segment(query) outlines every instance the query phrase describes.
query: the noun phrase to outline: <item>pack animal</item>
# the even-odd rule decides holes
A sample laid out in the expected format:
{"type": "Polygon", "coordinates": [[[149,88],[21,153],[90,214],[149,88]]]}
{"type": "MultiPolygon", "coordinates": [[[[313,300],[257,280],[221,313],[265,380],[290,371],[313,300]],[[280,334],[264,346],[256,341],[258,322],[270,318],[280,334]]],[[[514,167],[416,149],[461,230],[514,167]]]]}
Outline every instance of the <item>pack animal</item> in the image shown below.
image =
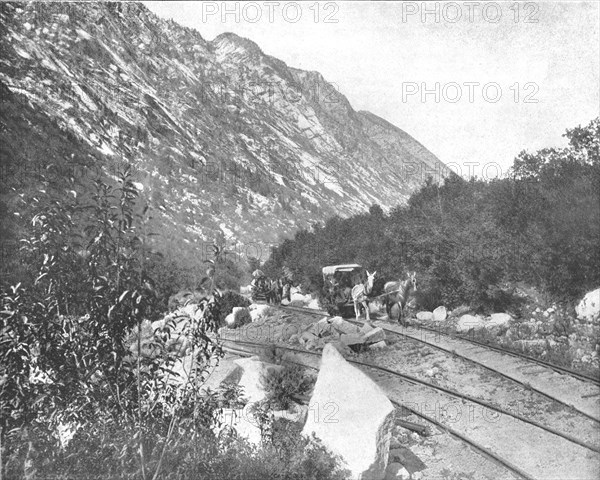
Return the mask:
{"type": "Polygon", "coordinates": [[[269,282],[268,292],[266,296],[267,302],[271,304],[277,304],[281,303],[283,291],[283,284],[282,279],[279,278],[275,279],[271,279],[269,282]]]}
{"type": "Polygon", "coordinates": [[[360,316],[359,304],[362,304],[365,310],[366,314],[366,320],[369,321],[370,319],[370,315],[368,305],[368,296],[372,292],[374,280],[376,272],[370,273],[367,270],[367,279],[365,283],[356,285],[352,288],[351,293],[352,299],[354,304],[354,308],[356,316],[356,320],[358,320],[360,316]]]}
{"type": "Polygon", "coordinates": [[[416,272],[408,273],[404,280],[387,282],[384,287],[386,311],[389,319],[391,316],[393,307],[396,305],[399,311],[398,320],[402,325],[404,321],[404,310],[409,298],[412,293],[417,291],[417,287],[416,272]]]}

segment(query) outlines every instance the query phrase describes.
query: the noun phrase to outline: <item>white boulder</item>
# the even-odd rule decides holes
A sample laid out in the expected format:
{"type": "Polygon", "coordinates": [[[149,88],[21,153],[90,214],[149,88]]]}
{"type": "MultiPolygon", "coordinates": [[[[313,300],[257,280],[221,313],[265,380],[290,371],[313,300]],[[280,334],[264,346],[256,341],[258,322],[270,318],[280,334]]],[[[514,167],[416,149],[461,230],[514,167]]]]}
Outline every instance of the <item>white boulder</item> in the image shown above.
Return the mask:
{"type": "Polygon", "coordinates": [[[318,310],[320,307],[320,305],[318,299],[314,298],[312,298],[308,303],[307,308],[318,310]]]}
{"type": "Polygon", "coordinates": [[[424,321],[429,321],[433,319],[433,314],[432,312],[424,311],[420,311],[422,312],[418,312],[416,315],[417,320],[424,321]]]}
{"type": "Polygon", "coordinates": [[[253,357],[243,358],[235,360],[234,363],[242,368],[243,372],[238,385],[243,387],[243,396],[247,399],[249,404],[262,401],[265,398],[266,394],[261,381],[262,375],[272,369],[281,369],[281,366],[269,364],[261,361],[257,355],[253,357]]]}
{"type": "Polygon", "coordinates": [[[589,323],[597,323],[600,319],[600,288],[586,294],[576,307],[576,311],[578,319],[583,320],[589,323]]]}
{"type": "Polygon", "coordinates": [[[252,317],[248,309],[244,307],[234,307],[231,313],[225,317],[225,322],[228,328],[237,328],[244,325],[252,322],[252,317]]]}
{"type": "Polygon", "coordinates": [[[390,439],[394,416],[394,407],[380,388],[365,374],[348,363],[331,344],[327,344],[323,351],[320,369],[310,403],[309,411],[303,431],[305,435],[315,434],[333,453],[341,456],[354,479],[384,479],[388,459],[390,439]]]}
{"type": "Polygon", "coordinates": [[[484,322],[483,318],[479,316],[470,315],[462,315],[458,321],[456,325],[456,331],[460,333],[467,332],[472,329],[476,330],[480,329],[484,326],[484,322]]]}
{"type": "Polygon", "coordinates": [[[253,322],[254,322],[267,316],[267,314],[270,310],[270,306],[266,304],[250,304],[249,311],[253,322]]]}
{"type": "Polygon", "coordinates": [[[447,312],[446,307],[442,306],[438,306],[432,313],[433,321],[439,322],[442,321],[446,320],[447,316],[447,312]]]}
{"type": "Polygon", "coordinates": [[[486,323],[486,328],[490,328],[508,325],[512,318],[509,314],[505,313],[495,313],[491,315],[486,323]]]}

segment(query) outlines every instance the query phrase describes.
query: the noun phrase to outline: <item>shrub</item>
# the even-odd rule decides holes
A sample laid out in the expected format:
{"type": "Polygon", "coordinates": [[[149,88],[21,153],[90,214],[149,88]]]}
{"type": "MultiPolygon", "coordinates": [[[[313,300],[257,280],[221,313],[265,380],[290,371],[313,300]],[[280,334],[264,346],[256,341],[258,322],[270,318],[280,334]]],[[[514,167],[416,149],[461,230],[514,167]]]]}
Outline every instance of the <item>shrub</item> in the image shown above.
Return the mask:
{"type": "Polygon", "coordinates": [[[266,392],[266,401],[270,402],[275,409],[285,409],[289,408],[293,400],[297,400],[298,396],[303,396],[312,389],[314,382],[312,378],[306,375],[303,367],[294,364],[286,363],[279,369],[269,369],[261,376],[261,383],[266,392]]]}
{"type": "Polygon", "coordinates": [[[238,293],[231,291],[227,291],[223,293],[221,299],[219,317],[219,321],[220,325],[225,325],[225,317],[231,313],[232,313],[234,307],[248,307],[251,305],[251,301],[246,298],[238,293]]]}

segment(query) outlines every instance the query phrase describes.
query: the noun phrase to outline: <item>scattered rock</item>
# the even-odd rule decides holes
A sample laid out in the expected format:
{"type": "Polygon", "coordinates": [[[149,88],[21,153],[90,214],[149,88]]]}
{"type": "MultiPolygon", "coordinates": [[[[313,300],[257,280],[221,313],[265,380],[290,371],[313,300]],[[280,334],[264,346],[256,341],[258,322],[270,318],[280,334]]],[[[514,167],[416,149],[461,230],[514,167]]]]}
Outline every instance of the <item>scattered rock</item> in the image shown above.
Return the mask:
{"type": "Polygon", "coordinates": [[[363,345],[364,343],[364,339],[362,335],[356,334],[342,334],[340,337],[340,342],[344,345],[350,347],[356,345],[363,345]]]}
{"type": "Polygon", "coordinates": [[[600,319],[600,288],[586,294],[576,307],[577,319],[584,320],[589,323],[598,323],[600,319]]]}
{"type": "Polygon", "coordinates": [[[359,333],[365,335],[369,332],[375,329],[375,327],[374,327],[368,323],[366,323],[360,328],[359,333]]]}
{"type": "Polygon", "coordinates": [[[341,334],[343,333],[348,334],[355,334],[359,332],[359,327],[343,319],[342,317],[337,316],[331,319],[331,323],[334,329],[341,334]]]}
{"type": "Polygon", "coordinates": [[[365,374],[348,363],[331,344],[327,344],[323,351],[321,366],[309,405],[318,406],[320,415],[308,415],[302,434],[309,435],[314,434],[335,454],[340,455],[347,465],[353,478],[383,478],[385,474],[389,451],[390,434],[394,418],[394,407],[380,388],[365,374]]]}
{"type": "Polygon", "coordinates": [[[371,350],[379,350],[383,349],[387,347],[387,345],[385,341],[382,341],[368,345],[368,349],[371,350]]]}
{"type": "Polygon", "coordinates": [[[456,332],[467,332],[472,329],[478,330],[484,326],[484,321],[480,316],[468,315],[461,316],[456,325],[456,332]]]}
{"type": "Polygon", "coordinates": [[[498,327],[501,326],[508,325],[512,318],[509,314],[505,313],[493,313],[490,317],[486,324],[486,328],[498,327]]]}
{"type": "Polygon", "coordinates": [[[311,299],[308,303],[307,308],[318,310],[320,307],[320,305],[318,299],[311,299]]]}
{"type": "MultiPolygon", "coordinates": [[[[268,311],[270,310],[270,306],[265,304],[253,304],[249,306],[249,310],[251,317],[253,323],[267,316],[268,311]]],[[[235,312],[235,307],[234,310],[235,312]]]]}
{"type": "Polygon", "coordinates": [[[429,321],[433,319],[433,314],[432,312],[424,311],[420,311],[422,312],[418,312],[416,315],[417,320],[424,321],[429,321]]]}
{"type": "Polygon", "coordinates": [[[432,313],[432,317],[433,321],[438,322],[446,320],[447,316],[447,312],[446,307],[442,306],[438,306],[432,313]]]}
{"type": "Polygon", "coordinates": [[[369,344],[377,343],[385,340],[386,336],[385,332],[382,328],[378,327],[369,331],[363,335],[364,343],[369,344]]]}

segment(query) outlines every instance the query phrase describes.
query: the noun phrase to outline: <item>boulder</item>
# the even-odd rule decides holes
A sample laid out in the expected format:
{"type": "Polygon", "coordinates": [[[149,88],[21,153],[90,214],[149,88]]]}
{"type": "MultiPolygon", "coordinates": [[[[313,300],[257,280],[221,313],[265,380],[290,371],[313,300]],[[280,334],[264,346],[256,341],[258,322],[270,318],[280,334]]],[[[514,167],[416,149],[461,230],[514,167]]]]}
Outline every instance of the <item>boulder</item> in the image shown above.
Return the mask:
{"type": "Polygon", "coordinates": [[[262,375],[271,369],[281,369],[282,367],[278,365],[268,364],[259,360],[258,356],[243,358],[235,360],[234,363],[243,369],[239,384],[243,389],[243,396],[247,399],[249,404],[262,401],[266,395],[261,380],[262,375]]]}
{"type": "Polygon", "coordinates": [[[390,437],[394,419],[394,407],[380,388],[365,374],[348,363],[332,344],[327,344],[323,351],[320,369],[310,403],[309,412],[302,433],[306,435],[315,434],[326,447],[343,459],[353,478],[364,479],[384,479],[389,451],[390,437]]]}
{"type": "Polygon", "coordinates": [[[432,313],[432,320],[438,322],[446,320],[447,316],[447,312],[446,307],[442,306],[438,306],[432,313]]]}
{"type": "Polygon", "coordinates": [[[433,314],[432,312],[424,311],[420,311],[422,312],[418,312],[416,315],[417,320],[424,321],[431,321],[433,318],[433,314]]]}
{"type": "Polygon", "coordinates": [[[491,315],[486,323],[486,328],[490,328],[504,326],[505,324],[507,327],[512,318],[509,314],[505,313],[495,313],[491,315]]]}
{"type": "Polygon", "coordinates": [[[368,323],[365,323],[361,328],[360,326],[359,333],[363,335],[364,335],[371,331],[375,329],[375,327],[374,327],[368,323]]]}
{"type": "Polygon", "coordinates": [[[483,318],[479,316],[469,315],[462,315],[458,321],[456,325],[456,331],[460,333],[467,332],[472,329],[476,330],[480,329],[484,326],[484,322],[483,318]]]}
{"type": "Polygon", "coordinates": [[[410,480],[410,473],[405,469],[403,465],[399,463],[393,462],[388,465],[385,472],[384,480],[410,480]]]}
{"type": "MultiPolygon", "coordinates": [[[[271,306],[264,304],[252,304],[249,308],[249,312],[253,323],[267,316],[271,306]]],[[[236,307],[233,309],[237,308],[239,307],[236,307]]]]}
{"type": "Polygon", "coordinates": [[[228,328],[238,328],[249,323],[252,323],[252,317],[248,309],[244,307],[234,307],[231,313],[225,317],[225,321],[228,328]]]}
{"type": "Polygon", "coordinates": [[[333,324],[330,322],[328,317],[325,318],[316,323],[312,325],[311,331],[318,337],[322,337],[334,335],[338,333],[333,329],[333,324]]]}
{"type": "Polygon", "coordinates": [[[308,302],[307,308],[313,309],[317,310],[320,309],[320,305],[318,299],[314,298],[308,302]]]}
{"type": "Polygon", "coordinates": [[[365,343],[364,338],[362,335],[356,334],[343,334],[340,336],[340,340],[341,344],[349,347],[355,345],[362,345],[365,343]]]}
{"type": "Polygon", "coordinates": [[[379,342],[385,340],[386,336],[385,332],[382,328],[378,327],[369,331],[363,335],[364,343],[371,344],[379,342]]]}
{"type": "Polygon", "coordinates": [[[361,330],[358,326],[351,323],[343,319],[342,317],[337,316],[331,319],[331,323],[334,330],[340,334],[344,333],[345,334],[356,334],[361,330]]]}
{"type": "Polygon", "coordinates": [[[598,323],[600,319],[600,288],[587,293],[575,308],[578,319],[583,320],[589,323],[598,323]]]}
{"type": "Polygon", "coordinates": [[[379,342],[368,345],[368,349],[371,350],[379,350],[383,349],[387,347],[387,345],[385,341],[379,341],[379,342]]]}

